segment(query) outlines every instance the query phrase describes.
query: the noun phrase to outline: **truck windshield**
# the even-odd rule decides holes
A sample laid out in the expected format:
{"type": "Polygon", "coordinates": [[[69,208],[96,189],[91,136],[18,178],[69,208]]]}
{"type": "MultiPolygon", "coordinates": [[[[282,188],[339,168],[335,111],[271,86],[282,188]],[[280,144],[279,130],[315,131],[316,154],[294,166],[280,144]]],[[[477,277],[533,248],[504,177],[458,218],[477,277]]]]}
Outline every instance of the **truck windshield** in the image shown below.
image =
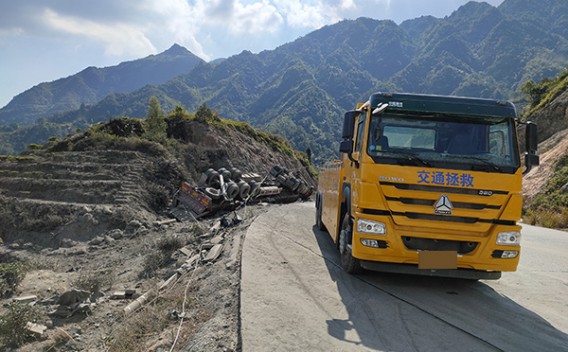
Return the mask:
{"type": "Polygon", "coordinates": [[[382,114],[372,117],[370,125],[367,148],[368,153],[376,163],[415,165],[457,169],[496,172],[515,173],[519,166],[518,148],[514,128],[514,121],[508,118],[478,117],[427,116],[397,115],[382,114]]]}

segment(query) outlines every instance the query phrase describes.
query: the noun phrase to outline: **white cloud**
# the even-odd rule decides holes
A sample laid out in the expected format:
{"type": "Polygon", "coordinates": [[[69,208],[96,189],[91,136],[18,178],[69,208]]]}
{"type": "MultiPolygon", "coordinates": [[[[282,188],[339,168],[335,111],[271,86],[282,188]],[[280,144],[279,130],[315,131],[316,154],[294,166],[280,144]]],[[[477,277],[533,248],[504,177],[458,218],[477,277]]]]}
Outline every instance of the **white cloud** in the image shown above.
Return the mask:
{"type": "Polygon", "coordinates": [[[103,44],[107,55],[120,56],[126,53],[133,54],[144,55],[150,52],[156,52],[155,48],[145,35],[143,31],[135,26],[121,23],[113,24],[100,23],[71,17],[63,16],[50,9],[46,9],[41,17],[50,28],[69,34],[78,35],[94,40],[103,44]]]}
{"type": "Polygon", "coordinates": [[[210,55],[205,51],[201,42],[196,38],[200,37],[202,27],[207,18],[204,16],[205,8],[202,1],[198,1],[196,5],[192,6],[185,0],[171,0],[167,1],[159,0],[146,0],[143,6],[145,14],[144,18],[149,22],[148,27],[148,31],[154,33],[154,37],[161,42],[175,42],[187,48],[196,55],[206,60],[210,60],[210,55]]]}
{"type": "Polygon", "coordinates": [[[246,5],[236,0],[233,14],[229,26],[229,30],[234,33],[243,34],[266,33],[264,32],[272,33],[280,29],[284,21],[282,16],[278,11],[276,7],[266,1],[262,1],[246,5]]]}

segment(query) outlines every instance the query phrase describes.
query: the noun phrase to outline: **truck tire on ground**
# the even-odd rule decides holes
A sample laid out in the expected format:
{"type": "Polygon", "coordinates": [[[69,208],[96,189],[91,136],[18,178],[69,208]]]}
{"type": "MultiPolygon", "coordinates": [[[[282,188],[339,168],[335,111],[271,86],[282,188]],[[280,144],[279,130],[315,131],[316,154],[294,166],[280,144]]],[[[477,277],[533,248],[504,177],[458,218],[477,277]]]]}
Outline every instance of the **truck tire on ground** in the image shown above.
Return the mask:
{"type": "Polygon", "coordinates": [[[357,274],[362,272],[363,270],[360,265],[360,261],[352,256],[351,246],[352,236],[352,220],[349,214],[346,214],[342,222],[341,229],[339,236],[339,248],[341,261],[341,265],[344,271],[350,274],[357,274]]]}

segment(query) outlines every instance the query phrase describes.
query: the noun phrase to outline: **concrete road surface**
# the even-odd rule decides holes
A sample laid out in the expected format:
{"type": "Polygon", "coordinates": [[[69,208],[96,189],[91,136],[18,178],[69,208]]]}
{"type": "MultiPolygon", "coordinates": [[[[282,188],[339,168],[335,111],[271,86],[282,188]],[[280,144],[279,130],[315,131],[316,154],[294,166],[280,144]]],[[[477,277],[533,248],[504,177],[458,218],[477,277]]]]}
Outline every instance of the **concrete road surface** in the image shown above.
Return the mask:
{"type": "Polygon", "coordinates": [[[339,267],[339,257],[328,234],[313,227],[315,212],[314,203],[296,203],[275,208],[260,216],[248,229],[243,249],[241,295],[241,334],[243,351],[507,351],[568,351],[568,233],[527,226],[523,226],[523,251],[518,272],[504,274],[500,280],[479,282],[368,272],[359,276],[346,275],[339,267]]]}

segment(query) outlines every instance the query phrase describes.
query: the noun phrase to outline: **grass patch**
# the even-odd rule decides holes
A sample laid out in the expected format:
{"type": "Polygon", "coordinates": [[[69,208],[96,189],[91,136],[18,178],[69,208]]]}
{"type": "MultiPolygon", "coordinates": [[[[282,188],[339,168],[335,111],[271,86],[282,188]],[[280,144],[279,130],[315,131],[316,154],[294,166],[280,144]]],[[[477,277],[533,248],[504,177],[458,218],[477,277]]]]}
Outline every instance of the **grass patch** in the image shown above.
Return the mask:
{"type": "Polygon", "coordinates": [[[17,304],[10,305],[6,314],[0,316],[0,337],[1,345],[5,347],[16,347],[20,346],[32,338],[33,336],[26,328],[27,322],[35,322],[38,318],[38,313],[36,309],[29,305],[17,304]]]}
{"type": "Polygon", "coordinates": [[[79,274],[81,275],[71,283],[72,287],[93,293],[100,292],[104,289],[111,287],[114,280],[112,274],[104,271],[91,271],[79,274]]]}
{"type": "MultiPolygon", "coordinates": [[[[169,350],[175,338],[180,321],[171,318],[171,312],[175,310],[181,313],[184,300],[185,283],[181,283],[148,304],[140,310],[127,318],[112,332],[106,343],[108,351],[124,352],[149,350],[150,345],[146,345],[146,341],[154,342],[161,341],[168,347],[164,350],[169,350]]],[[[195,335],[196,328],[212,318],[212,314],[199,306],[199,301],[194,299],[195,295],[190,294],[185,302],[186,317],[182,325],[175,351],[180,349],[195,335]]],[[[194,292],[198,289],[192,284],[189,288],[189,292],[194,292]]]]}
{"type": "Polygon", "coordinates": [[[568,155],[564,155],[556,164],[553,177],[548,180],[543,192],[540,193],[533,198],[531,202],[527,206],[523,218],[526,223],[552,228],[568,228],[568,155]]]}
{"type": "Polygon", "coordinates": [[[143,271],[138,275],[142,278],[151,278],[155,276],[157,271],[166,265],[170,261],[171,257],[164,254],[164,252],[159,251],[151,252],[145,256],[143,266],[143,271]]]}
{"type": "Polygon", "coordinates": [[[557,210],[527,210],[523,216],[523,221],[528,224],[532,225],[536,225],[544,227],[551,228],[563,229],[568,228],[568,208],[564,208],[557,210]]]}
{"type": "Polygon", "coordinates": [[[157,248],[166,255],[169,256],[173,254],[176,251],[181,248],[185,245],[183,240],[179,236],[173,235],[166,235],[157,241],[157,248]]]}
{"type": "Polygon", "coordinates": [[[17,262],[4,263],[0,263],[0,297],[5,297],[13,294],[18,286],[22,281],[27,273],[32,268],[27,262],[15,261],[17,262]]]}
{"type": "Polygon", "coordinates": [[[185,241],[177,235],[165,235],[153,243],[149,249],[149,253],[144,257],[143,270],[140,274],[140,278],[149,278],[154,277],[159,270],[164,267],[173,262],[172,256],[177,250],[185,245],[185,241]]]}
{"type": "Polygon", "coordinates": [[[0,155],[0,160],[12,161],[25,162],[34,161],[37,159],[32,156],[23,156],[5,155],[0,155]]]}
{"type": "Polygon", "coordinates": [[[566,69],[553,79],[543,79],[541,82],[537,83],[530,81],[525,82],[521,90],[530,97],[531,104],[530,109],[523,115],[526,117],[541,109],[561,94],[568,89],[568,69],[566,69]]]}
{"type": "Polygon", "coordinates": [[[107,341],[108,351],[113,352],[144,351],[149,347],[144,344],[148,336],[157,335],[166,328],[170,322],[161,302],[155,302],[148,305],[142,310],[131,317],[114,331],[110,339],[107,341]]]}

